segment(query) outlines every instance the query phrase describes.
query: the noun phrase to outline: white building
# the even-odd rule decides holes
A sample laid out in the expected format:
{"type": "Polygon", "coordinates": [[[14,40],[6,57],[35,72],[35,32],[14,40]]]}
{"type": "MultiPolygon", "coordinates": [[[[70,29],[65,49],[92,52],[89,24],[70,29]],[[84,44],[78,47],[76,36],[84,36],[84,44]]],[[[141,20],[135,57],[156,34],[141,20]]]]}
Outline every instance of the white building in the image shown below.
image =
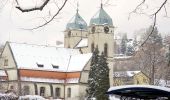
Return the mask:
{"type": "Polygon", "coordinates": [[[94,48],[98,47],[100,53],[103,52],[107,57],[108,62],[110,70],[110,85],[113,85],[113,77],[112,79],[113,71],[113,60],[114,28],[112,20],[108,14],[106,13],[101,4],[101,7],[97,13],[91,18],[89,27],[79,14],[78,9],[75,15],[68,23],[66,27],[64,39],[64,48],[52,47],[48,46],[25,44],[17,43],[13,43],[7,42],[1,56],[1,69],[5,71],[8,77],[7,81],[2,82],[8,82],[8,89],[16,90],[17,93],[23,95],[29,94],[33,95],[37,94],[45,97],[62,98],[70,100],[80,100],[84,96],[88,78],[88,74],[90,67],[90,61],[94,48]]]}

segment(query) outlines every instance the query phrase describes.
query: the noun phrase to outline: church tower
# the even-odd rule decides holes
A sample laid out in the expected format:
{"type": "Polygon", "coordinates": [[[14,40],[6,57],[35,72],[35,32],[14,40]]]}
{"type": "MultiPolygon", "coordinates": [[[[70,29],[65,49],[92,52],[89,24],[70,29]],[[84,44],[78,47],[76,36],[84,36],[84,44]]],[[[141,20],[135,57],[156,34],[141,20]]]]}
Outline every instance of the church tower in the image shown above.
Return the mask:
{"type": "Polygon", "coordinates": [[[88,33],[87,30],[87,24],[79,14],[78,10],[78,8],[76,13],[67,24],[66,29],[64,33],[64,47],[67,48],[75,48],[77,45],[82,39],[83,38],[87,38],[88,33]]]}
{"type": "Polygon", "coordinates": [[[98,12],[91,18],[90,23],[88,30],[89,31],[88,40],[88,46],[89,52],[93,52],[96,47],[98,48],[100,54],[101,53],[103,52],[107,58],[108,65],[110,70],[109,74],[110,82],[111,87],[113,84],[113,76],[112,78],[113,72],[113,63],[114,47],[114,28],[113,24],[112,19],[105,11],[103,8],[103,7],[102,3],[101,6],[98,12]]]}
{"type": "Polygon", "coordinates": [[[113,53],[114,37],[114,28],[113,23],[111,17],[107,14],[103,8],[102,3],[101,6],[98,12],[91,18],[90,23],[88,30],[89,32],[88,41],[88,45],[89,51],[93,52],[94,48],[98,47],[100,53],[102,52],[109,58],[113,58],[113,53]]]}

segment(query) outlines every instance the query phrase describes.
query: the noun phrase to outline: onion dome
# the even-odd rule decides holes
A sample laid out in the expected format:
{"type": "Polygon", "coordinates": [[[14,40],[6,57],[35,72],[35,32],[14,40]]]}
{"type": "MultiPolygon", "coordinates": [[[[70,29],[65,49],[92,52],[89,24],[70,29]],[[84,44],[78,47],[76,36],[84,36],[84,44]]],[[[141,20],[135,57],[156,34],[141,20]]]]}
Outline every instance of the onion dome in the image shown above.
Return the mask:
{"type": "Polygon", "coordinates": [[[106,25],[113,26],[113,23],[111,18],[105,11],[102,6],[102,5],[101,3],[101,7],[99,11],[91,18],[90,22],[90,26],[94,24],[95,25],[106,25]]]}
{"type": "Polygon", "coordinates": [[[79,14],[77,9],[77,14],[76,12],[75,16],[73,16],[69,22],[67,24],[66,29],[87,29],[87,24],[79,14]]]}

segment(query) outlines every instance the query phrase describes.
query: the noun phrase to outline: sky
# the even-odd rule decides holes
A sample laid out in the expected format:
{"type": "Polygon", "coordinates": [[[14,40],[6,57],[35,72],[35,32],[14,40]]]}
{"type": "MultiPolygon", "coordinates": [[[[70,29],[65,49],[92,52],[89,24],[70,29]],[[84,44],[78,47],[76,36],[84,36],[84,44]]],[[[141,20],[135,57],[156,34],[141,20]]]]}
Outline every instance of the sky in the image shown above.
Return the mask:
{"type": "MultiPolygon", "coordinates": [[[[18,10],[15,8],[16,4],[15,2],[11,0],[6,0],[8,1],[2,0],[2,2],[0,5],[0,44],[4,44],[7,41],[23,43],[36,44],[55,45],[57,40],[58,41],[64,41],[64,36],[63,34],[67,24],[71,18],[75,15],[77,7],[77,3],[78,1],[78,5],[79,13],[87,23],[88,25],[90,21],[90,20],[100,8],[101,1],[103,2],[105,11],[109,14],[113,21],[113,23],[115,27],[115,34],[120,35],[120,33],[127,33],[128,37],[132,38],[134,34],[138,35],[139,33],[140,35],[139,30],[144,29],[148,27],[153,24],[153,19],[150,17],[144,14],[131,14],[130,20],[129,18],[128,20],[129,13],[133,11],[137,5],[142,0],[68,0],[68,1],[64,8],[58,16],[50,23],[44,27],[36,30],[24,30],[27,29],[33,28],[44,23],[46,18],[46,20],[47,20],[51,18],[53,14],[57,11],[57,7],[56,4],[60,5],[62,1],[63,0],[56,0],[57,2],[52,1],[42,10],[44,11],[36,11],[27,13],[23,13],[18,10]]],[[[165,17],[165,13],[163,9],[159,14],[157,18],[157,22],[156,26],[158,27],[160,33],[164,35],[166,34],[170,34],[170,19],[166,17],[165,17]]],[[[151,15],[159,6],[163,0],[150,0],[149,2],[145,2],[149,5],[143,5],[142,8],[147,14],[151,15]]],[[[27,7],[31,6],[31,3],[23,3],[22,7],[27,7]]],[[[170,5],[167,5],[167,11],[168,13],[170,9],[168,6],[170,6],[170,5]]],[[[25,2],[31,1],[31,0],[21,0],[21,1],[25,2]]],[[[32,0],[33,2],[42,1],[40,0],[32,0]]]]}

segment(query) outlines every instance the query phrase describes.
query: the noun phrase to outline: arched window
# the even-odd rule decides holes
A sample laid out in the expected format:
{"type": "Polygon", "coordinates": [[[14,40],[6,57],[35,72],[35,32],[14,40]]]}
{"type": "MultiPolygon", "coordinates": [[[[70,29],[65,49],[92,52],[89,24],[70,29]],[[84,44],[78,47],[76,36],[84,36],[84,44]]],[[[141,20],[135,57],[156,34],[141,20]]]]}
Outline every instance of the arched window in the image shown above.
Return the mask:
{"type": "Polygon", "coordinates": [[[68,88],[67,91],[67,97],[71,97],[71,88],[68,88]]]}
{"type": "Polygon", "coordinates": [[[40,87],[40,96],[45,96],[45,87],[40,87]]]}
{"type": "Polygon", "coordinates": [[[91,52],[95,51],[94,50],[94,43],[92,43],[91,46],[91,52]]]}
{"type": "Polygon", "coordinates": [[[59,88],[55,88],[55,94],[56,98],[59,98],[60,97],[60,93],[61,89],[59,88]]]}
{"type": "Polygon", "coordinates": [[[108,44],[106,42],[104,45],[104,54],[107,58],[108,54],[108,44]]]}
{"type": "Polygon", "coordinates": [[[23,95],[29,95],[30,94],[30,90],[29,86],[24,86],[23,89],[23,95]]]}

